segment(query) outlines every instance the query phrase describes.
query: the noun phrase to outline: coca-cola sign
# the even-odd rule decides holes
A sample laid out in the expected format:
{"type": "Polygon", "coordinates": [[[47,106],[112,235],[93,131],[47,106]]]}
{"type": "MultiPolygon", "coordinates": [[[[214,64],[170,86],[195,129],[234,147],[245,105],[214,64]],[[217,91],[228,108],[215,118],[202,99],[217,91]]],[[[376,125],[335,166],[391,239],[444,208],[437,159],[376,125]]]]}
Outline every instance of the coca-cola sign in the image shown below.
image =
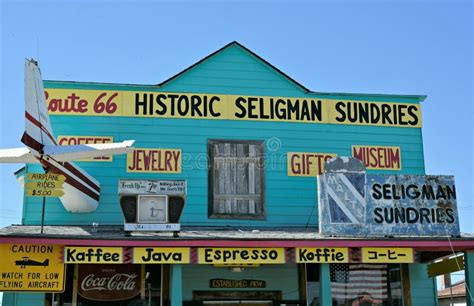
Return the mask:
{"type": "Polygon", "coordinates": [[[141,275],[140,265],[134,265],[130,264],[126,265],[107,265],[86,264],[82,265],[79,265],[78,278],[78,294],[87,299],[101,301],[114,301],[130,299],[136,296],[140,293],[141,275]]]}

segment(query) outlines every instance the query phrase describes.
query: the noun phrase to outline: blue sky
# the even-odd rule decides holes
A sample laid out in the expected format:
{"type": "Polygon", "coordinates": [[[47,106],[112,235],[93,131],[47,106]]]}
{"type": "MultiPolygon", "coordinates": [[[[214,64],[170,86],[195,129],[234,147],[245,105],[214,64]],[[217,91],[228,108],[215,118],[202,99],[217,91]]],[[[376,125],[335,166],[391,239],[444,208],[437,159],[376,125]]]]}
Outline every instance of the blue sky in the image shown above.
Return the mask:
{"type": "MultiPolygon", "coordinates": [[[[44,79],[149,84],[156,84],[166,79],[231,41],[237,40],[313,91],[412,94],[425,94],[429,96],[423,104],[423,132],[426,170],[428,174],[453,174],[456,178],[462,232],[474,232],[473,173],[473,29],[473,9],[471,1],[355,1],[320,1],[302,2],[292,1],[228,2],[224,4],[214,1],[186,2],[130,1],[117,3],[110,1],[51,1],[1,1],[0,148],[21,147],[20,140],[24,128],[23,73],[23,60],[30,57],[39,58],[44,79]]],[[[0,165],[0,226],[21,222],[22,191],[12,174],[21,165],[0,165]]]]}

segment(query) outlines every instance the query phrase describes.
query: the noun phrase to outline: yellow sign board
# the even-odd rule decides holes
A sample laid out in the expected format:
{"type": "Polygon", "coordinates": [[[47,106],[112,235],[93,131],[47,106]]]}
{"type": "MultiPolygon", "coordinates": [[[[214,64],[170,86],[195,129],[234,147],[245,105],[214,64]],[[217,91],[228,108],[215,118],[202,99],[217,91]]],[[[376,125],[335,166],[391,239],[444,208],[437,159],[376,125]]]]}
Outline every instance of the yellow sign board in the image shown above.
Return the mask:
{"type": "Polygon", "coordinates": [[[371,146],[353,145],[352,148],[352,156],[362,161],[365,165],[366,169],[385,170],[401,170],[401,151],[400,147],[390,146],[371,146]]]}
{"type": "Polygon", "coordinates": [[[337,154],[329,153],[321,153],[299,152],[287,152],[287,172],[288,176],[302,176],[315,177],[323,173],[324,169],[324,163],[328,160],[337,156],[337,154]]]}
{"type": "Polygon", "coordinates": [[[198,248],[198,263],[201,264],[284,264],[286,261],[284,248],[198,248]]]}
{"type": "Polygon", "coordinates": [[[123,253],[123,249],[120,247],[64,247],[64,263],[91,264],[119,264],[124,262],[123,253]]]}
{"type": "Polygon", "coordinates": [[[428,276],[433,277],[450,273],[456,272],[465,269],[464,256],[462,255],[454,258],[446,259],[439,262],[435,262],[427,265],[428,276]]]}
{"type": "Polygon", "coordinates": [[[135,247],[133,250],[133,256],[132,261],[133,263],[154,264],[186,264],[190,263],[190,248],[174,248],[162,247],[158,248],[154,247],[135,247]]]}
{"type": "MultiPolygon", "coordinates": [[[[79,145],[96,144],[113,143],[113,137],[109,136],[77,136],[65,135],[61,135],[57,137],[57,143],[60,145],[79,145]]],[[[97,161],[102,162],[100,161],[110,162],[113,160],[113,156],[101,156],[99,157],[90,158],[82,159],[77,159],[77,161],[97,161]]]]}
{"type": "Polygon", "coordinates": [[[63,182],[67,179],[64,175],[51,173],[27,173],[27,181],[39,181],[58,182],[63,182]]]}
{"type": "Polygon", "coordinates": [[[348,248],[296,248],[296,262],[299,263],[349,263],[349,252],[348,248]]]}
{"type": "Polygon", "coordinates": [[[37,245],[15,244],[0,244],[0,291],[27,291],[50,292],[60,292],[64,291],[64,282],[65,266],[61,261],[61,247],[53,245],[37,245]]]}
{"type": "Polygon", "coordinates": [[[206,119],[267,121],[362,125],[421,128],[421,106],[417,103],[402,103],[324,99],[309,96],[301,97],[284,97],[248,96],[154,92],[74,89],[57,89],[49,88],[45,90],[49,114],[93,116],[125,116],[130,117],[206,119]]]}
{"type": "Polygon", "coordinates": [[[412,248],[361,248],[362,258],[362,263],[414,263],[414,253],[412,248]]]}
{"type": "Polygon", "coordinates": [[[30,181],[25,183],[25,185],[27,189],[41,189],[48,190],[61,189],[63,186],[64,181],[30,181]]]}
{"type": "Polygon", "coordinates": [[[33,188],[31,189],[26,189],[26,194],[27,196],[40,197],[61,197],[64,195],[64,191],[63,190],[55,189],[49,189],[33,188]]]}
{"type": "Polygon", "coordinates": [[[159,148],[155,149],[151,149],[135,148],[132,152],[127,154],[127,172],[137,173],[140,172],[165,173],[181,173],[182,154],[180,149],[163,149],[159,148]]]}

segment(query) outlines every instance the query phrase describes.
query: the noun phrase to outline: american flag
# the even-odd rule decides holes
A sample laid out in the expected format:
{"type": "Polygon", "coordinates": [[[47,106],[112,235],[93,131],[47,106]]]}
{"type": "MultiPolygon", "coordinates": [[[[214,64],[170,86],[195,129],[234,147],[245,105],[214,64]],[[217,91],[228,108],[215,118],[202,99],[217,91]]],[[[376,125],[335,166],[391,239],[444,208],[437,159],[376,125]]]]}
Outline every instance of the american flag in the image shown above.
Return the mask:
{"type": "Polygon", "coordinates": [[[331,264],[330,268],[331,286],[332,298],[338,300],[351,301],[360,297],[362,293],[368,293],[373,299],[384,300],[388,298],[388,293],[387,264],[331,264]]]}

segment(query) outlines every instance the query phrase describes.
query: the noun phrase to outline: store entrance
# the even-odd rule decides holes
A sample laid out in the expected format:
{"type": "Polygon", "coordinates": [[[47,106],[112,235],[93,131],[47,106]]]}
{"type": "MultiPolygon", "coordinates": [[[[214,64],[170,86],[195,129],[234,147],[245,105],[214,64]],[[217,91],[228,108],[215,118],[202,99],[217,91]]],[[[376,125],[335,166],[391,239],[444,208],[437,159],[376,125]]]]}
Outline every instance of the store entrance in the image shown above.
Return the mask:
{"type": "Polygon", "coordinates": [[[251,301],[247,300],[236,300],[234,301],[203,301],[203,305],[216,306],[267,306],[272,306],[273,302],[272,301],[258,300],[251,301]]]}
{"type": "Polygon", "coordinates": [[[193,294],[195,305],[212,306],[274,306],[276,301],[281,301],[281,291],[241,291],[238,290],[234,291],[193,291],[193,294]]]}

